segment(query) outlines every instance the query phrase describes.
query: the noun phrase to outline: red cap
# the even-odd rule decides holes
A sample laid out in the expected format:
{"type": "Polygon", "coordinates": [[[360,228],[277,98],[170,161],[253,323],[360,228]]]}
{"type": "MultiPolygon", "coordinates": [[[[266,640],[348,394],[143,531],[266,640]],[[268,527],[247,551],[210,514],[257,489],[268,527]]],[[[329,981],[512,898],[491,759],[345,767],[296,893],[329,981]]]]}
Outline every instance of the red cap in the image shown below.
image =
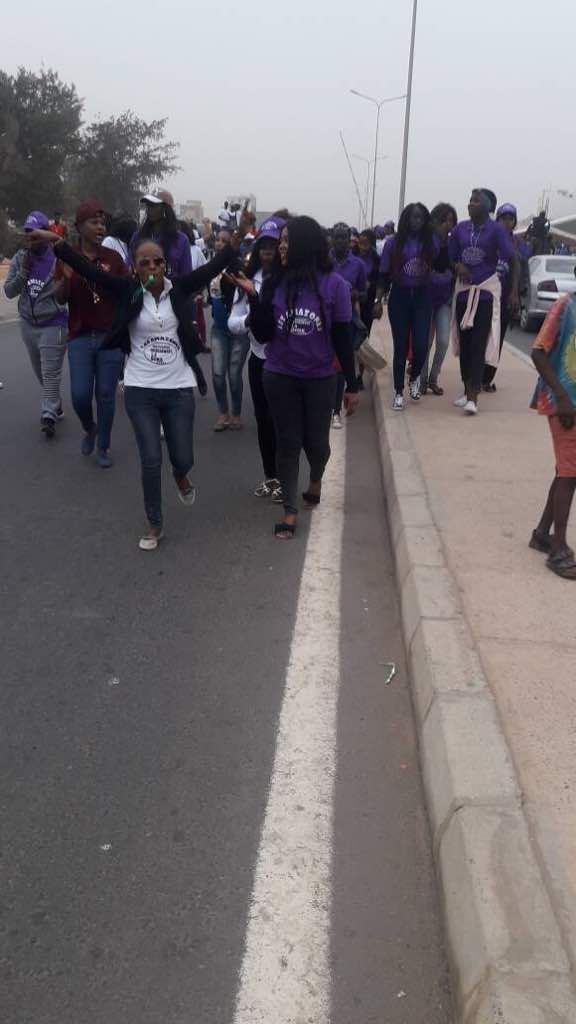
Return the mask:
{"type": "Polygon", "coordinates": [[[101,203],[95,200],[89,200],[80,204],[76,211],[75,220],[76,225],[79,225],[88,220],[96,217],[101,214],[104,215],[105,212],[101,203]]]}

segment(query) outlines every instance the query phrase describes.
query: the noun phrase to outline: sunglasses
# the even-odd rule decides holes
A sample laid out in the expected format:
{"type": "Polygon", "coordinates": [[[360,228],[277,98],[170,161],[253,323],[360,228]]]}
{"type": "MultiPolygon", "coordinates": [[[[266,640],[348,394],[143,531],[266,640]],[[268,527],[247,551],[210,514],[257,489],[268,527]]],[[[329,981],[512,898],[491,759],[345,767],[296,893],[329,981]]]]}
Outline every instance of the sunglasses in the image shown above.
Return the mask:
{"type": "Polygon", "coordinates": [[[138,260],[138,267],[143,269],[147,269],[153,266],[157,268],[167,263],[164,257],[158,257],[150,258],[146,257],[138,260]]]}

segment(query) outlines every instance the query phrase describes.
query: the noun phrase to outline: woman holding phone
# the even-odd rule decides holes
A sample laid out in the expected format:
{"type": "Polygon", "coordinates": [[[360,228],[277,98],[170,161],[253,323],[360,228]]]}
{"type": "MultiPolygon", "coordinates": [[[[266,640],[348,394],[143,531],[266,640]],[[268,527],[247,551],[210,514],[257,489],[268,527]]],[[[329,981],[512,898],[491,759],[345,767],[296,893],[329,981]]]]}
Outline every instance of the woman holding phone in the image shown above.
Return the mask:
{"type": "MultiPolygon", "coordinates": [[[[32,232],[34,241],[53,243],[55,253],[67,268],[108,291],[116,300],[116,320],[113,328],[103,341],[103,347],[123,350],[127,357],[124,377],[126,410],[132,424],[140,455],[145,509],[149,526],[138,542],[141,550],[156,550],[163,536],[161,481],[162,450],[159,430],[163,428],[179,499],[188,507],[194,503],[196,491],[188,476],[193,464],[194,387],[206,388],[205,382],[196,358],[196,343],[187,310],[187,302],[190,296],[223,270],[233,258],[234,249],[230,244],[204,266],[171,282],[166,276],[166,259],[162,247],[151,239],[141,239],[133,249],[135,275],[130,278],[104,272],[49,231],[32,232]]],[[[238,247],[239,239],[235,236],[234,247],[238,247]]]]}
{"type": "Polygon", "coordinates": [[[303,448],[310,466],[310,480],[303,497],[306,507],[311,509],[320,505],[323,474],[330,455],[330,429],[336,389],[335,357],[339,360],[348,385],[344,404],[349,415],[356,410],[358,399],[351,331],[352,311],[350,285],[332,269],[326,238],[319,224],[311,217],[299,216],[289,221],[282,231],[279,247],[282,269],[265,280],[259,295],[253,282],[241,273],[235,276],[235,283],[247,293],[250,309],[248,324],[257,341],[267,346],[263,377],[264,388],[276,430],[277,444],[277,470],[283,494],[284,517],[275,527],[275,537],[288,540],[295,535],[298,513],[297,495],[300,455],[303,448]]]}

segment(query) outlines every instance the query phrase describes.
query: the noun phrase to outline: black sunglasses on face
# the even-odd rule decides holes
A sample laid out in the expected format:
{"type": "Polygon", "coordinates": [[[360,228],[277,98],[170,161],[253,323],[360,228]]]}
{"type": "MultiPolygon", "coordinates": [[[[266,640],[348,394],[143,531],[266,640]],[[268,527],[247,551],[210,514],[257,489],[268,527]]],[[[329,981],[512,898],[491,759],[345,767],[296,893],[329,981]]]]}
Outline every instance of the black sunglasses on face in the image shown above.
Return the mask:
{"type": "Polygon", "coordinates": [[[152,267],[150,266],[159,267],[164,265],[166,261],[164,257],[146,258],[139,259],[138,263],[138,267],[144,269],[152,267]]]}

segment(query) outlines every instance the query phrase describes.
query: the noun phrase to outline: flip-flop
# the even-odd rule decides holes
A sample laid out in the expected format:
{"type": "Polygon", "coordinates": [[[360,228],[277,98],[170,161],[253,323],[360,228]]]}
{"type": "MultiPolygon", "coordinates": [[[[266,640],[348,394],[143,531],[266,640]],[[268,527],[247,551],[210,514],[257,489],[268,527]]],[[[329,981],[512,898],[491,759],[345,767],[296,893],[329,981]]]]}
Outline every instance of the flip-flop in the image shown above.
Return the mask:
{"type": "Polygon", "coordinates": [[[275,523],[274,534],[277,539],[287,540],[293,538],[296,530],[296,524],[290,524],[285,522],[275,523]]]}
{"type": "Polygon", "coordinates": [[[534,529],[529,542],[529,547],[541,553],[550,554],[552,550],[552,543],[550,535],[545,535],[534,529]]]}
{"type": "Polygon", "coordinates": [[[576,580],[576,561],[573,553],[569,548],[552,554],[550,554],[546,562],[547,567],[553,572],[564,579],[576,580]]]}
{"type": "Polygon", "coordinates": [[[316,507],[320,504],[321,498],[321,494],[314,494],[309,491],[304,491],[306,492],[302,492],[302,497],[305,503],[305,507],[312,509],[316,507]]]}

